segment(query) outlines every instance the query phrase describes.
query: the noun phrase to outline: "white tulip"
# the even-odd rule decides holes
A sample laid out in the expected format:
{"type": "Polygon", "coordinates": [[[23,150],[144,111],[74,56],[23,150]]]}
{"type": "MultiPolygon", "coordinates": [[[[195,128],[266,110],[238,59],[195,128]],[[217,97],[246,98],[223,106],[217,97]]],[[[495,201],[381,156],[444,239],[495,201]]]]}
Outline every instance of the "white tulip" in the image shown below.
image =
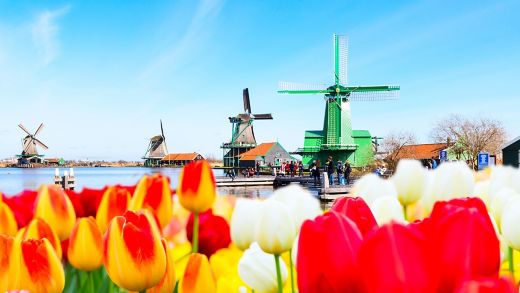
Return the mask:
{"type": "Polygon", "coordinates": [[[519,197],[520,194],[516,192],[510,188],[503,188],[500,192],[495,195],[490,205],[490,211],[498,227],[502,227],[501,223],[501,219],[506,206],[508,206],[511,201],[515,198],[519,197]]]}
{"type": "Polygon", "coordinates": [[[490,185],[490,202],[492,202],[494,197],[504,188],[513,188],[513,182],[515,173],[515,169],[509,166],[495,166],[491,168],[491,173],[489,177],[490,185]]]}
{"type": "Polygon", "coordinates": [[[269,199],[265,201],[260,209],[260,214],[258,222],[255,228],[255,240],[264,251],[271,254],[280,254],[291,249],[294,240],[296,236],[296,231],[294,222],[289,211],[286,206],[278,201],[269,199]]]}
{"type": "MultiPolygon", "coordinates": [[[[250,287],[256,291],[261,292],[276,292],[278,288],[277,281],[277,277],[275,260],[273,256],[262,251],[257,243],[255,241],[244,253],[238,263],[238,273],[241,279],[250,287]]],[[[284,262],[280,260],[282,283],[286,283],[288,272],[284,262]]]]}
{"type": "Polygon", "coordinates": [[[392,221],[400,222],[401,223],[405,223],[404,213],[403,208],[396,197],[390,196],[385,196],[375,199],[374,202],[369,206],[379,226],[383,225],[392,221]]]}
{"type": "Polygon", "coordinates": [[[367,174],[355,182],[355,183],[350,194],[363,198],[369,206],[376,198],[386,196],[391,196],[397,198],[397,192],[395,187],[393,183],[387,180],[382,179],[378,176],[374,174],[367,174]]]}
{"type": "Polygon", "coordinates": [[[299,234],[298,234],[294,241],[291,252],[291,257],[293,264],[294,267],[296,267],[296,262],[297,258],[298,250],[299,234]]]}
{"type": "Polygon", "coordinates": [[[399,200],[402,205],[408,205],[416,202],[422,195],[425,188],[427,171],[418,160],[403,159],[398,162],[395,174],[391,178],[391,180],[394,184],[396,188],[399,200]]]}
{"type": "Polygon", "coordinates": [[[474,188],[472,195],[473,196],[478,197],[483,200],[487,207],[489,208],[491,203],[490,188],[490,181],[488,180],[484,180],[475,183],[474,188]]]}
{"type": "Polygon", "coordinates": [[[263,203],[263,202],[256,200],[241,198],[237,199],[230,223],[230,232],[232,241],[239,249],[244,250],[248,248],[255,240],[255,228],[257,223],[260,218],[260,209],[263,203]]]}
{"type": "Polygon", "coordinates": [[[313,219],[322,213],[319,200],[313,196],[310,192],[304,189],[298,184],[291,184],[291,185],[276,190],[269,200],[275,200],[281,202],[288,208],[296,228],[296,233],[298,233],[303,222],[307,219],[313,219]]]}
{"type": "Polygon", "coordinates": [[[509,246],[516,250],[520,250],[520,231],[519,227],[520,221],[520,197],[518,196],[512,198],[504,209],[501,219],[501,229],[503,238],[509,246]]]}

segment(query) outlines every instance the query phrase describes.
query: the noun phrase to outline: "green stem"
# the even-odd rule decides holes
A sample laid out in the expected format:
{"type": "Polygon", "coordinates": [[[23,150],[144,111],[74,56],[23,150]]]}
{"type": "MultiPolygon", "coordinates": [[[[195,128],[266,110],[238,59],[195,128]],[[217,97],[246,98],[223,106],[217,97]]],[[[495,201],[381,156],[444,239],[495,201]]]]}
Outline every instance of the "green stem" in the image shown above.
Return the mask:
{"type": "Polygon", "coordinates": [[[276,254],[274,255],[276,266],[277,278],[278,288],[278,292],[281,293],[283,292],[282,278],[281,274],[280,263],[279,257],[280,259],[280,255],[276,254]]]}
{"type": "Polygon", "coordinates": [[[199,223],[199,213],[197,212],[194,213],[193,232],[192,247],[192,251],[193,253],[197,253],[198,251],[198,241],[199,223]]]}
{"type": "Polygon", "coordinates": [[[87,292],[95,293],[94,283],[94,279],[92,273],[93,272],[87,272],[87,279],[89,291],[87,292]]]}
{"type": "Polygon", "coordinates": [[[406,222],[408,220],[407,213],[407,205],[403,205],[403,208],[404,218],[406,222]]]}
{"type": "Polygon", "coordinates": [[[294,279],[293,270],[292,250],[293,249],[289,250],[290,268],[290,274],[291,288],[291,292],[294,293],[295,293],[294,279]]]}
{"type": "Polygon", "coordinates": [[[509,270],[512,276],[512,277],[514,281],[514,259],[513,254],[514,252],[512,247],[508,247],[508,260],[509,270]]]}

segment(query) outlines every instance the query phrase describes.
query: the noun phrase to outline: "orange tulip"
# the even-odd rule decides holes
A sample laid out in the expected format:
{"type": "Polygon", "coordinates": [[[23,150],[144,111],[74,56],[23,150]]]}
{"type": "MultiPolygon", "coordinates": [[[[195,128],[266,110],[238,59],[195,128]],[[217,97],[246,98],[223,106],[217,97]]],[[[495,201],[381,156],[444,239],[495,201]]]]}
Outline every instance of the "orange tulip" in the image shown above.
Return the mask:
{"type": "Polygon", "coordinates": [[[50,243],[53,247],[55,251],[58,258],[62,259],[62,250],[60,241],[57,235],[51,227],[44,220],[36,218],[31,221],[28,226],[25,227],[20,230],[17,235],[17,239],[20,241],[30,239],[41,239],[46,238],[50,243]]]}
{"type": "Polygon", "coordinates": [[[207,258],[204,254],[192,253],[188,261],[182,282],[182,293],[195,293],[200,292],[211,293],[216,292],[216,282],[210,266],[209,262],[207,258]]]}
{"type": "Polygon", "coordinates": [[[42,185],[38,191],[38,195],[36,201],[35,217],[43,218],[53,229],[57,234],[60,240],[64,240],[68,238],[71,231],[75,223],[76,215],[72,204],[69,198],[64,191],[55,185],[42,185]]]}
{"type": "Polygon", "coordinates": [[[15,254],[13,250],[14,246],[14,241],[13,237],[6,235],[0,234],[0,292],[5,292],[14,289],[17,267],[17,263],[15,258],[15,254]]]}
{"type": "Polygon", "coordinates": [[[102,233],[92,216],[88,218],[80,218],[76,223],[70,235],[68,249],[68,259],[71,265],[80,270],[87,271],[92,271],[98,269],[102,264],[103,253],[102,252],[102,233]]]}
{"type": "Polygon", "coordinates": [[[120,186],[112,186],[107,189],[102,196],[97,212],[96,217],[96,221],[101,231],[105,232],[111,220],[116,216],[121,216],[128,209],[130,201],[131,196],[127,189],[120,186]]]}
{"type": "Polygon", "coordinates": [[[130,291],[141,291],[152,287],[156,285],[162,280],[166,270],[167,261],[164,247],[161,243],[160,233],[151,214],[147,211],[138,212],[128,211],[122,216],[117,216],[111,221],[103,241],[104,264],[108,274],[113,282],[119,286],[130,291]]]}
{"type": "Polygon", "coordinates": [[[11,236],[15,236],[18,229],[18,226],[16,220],[12,211],[6,204],[1,201],[2,197],[0,193],[0,234],[6,234],[11,236]]]}
{"type": "Polygon", "coordinates": [[[16,249],[21,249],[20,266],[19,271],[19,289],[26,290],[33,292],[60,292],[64,289],[65,281],[64,271],[61,263],[52,246],[45,237],[44,239],[28,239],[16,244],[16,249]]]}
{"type": "Polygon", "coordinates": [[[162,239],[162,243],[165,250],[167,264],[165,273],[161,281],[154,287],[147,290],[146,292],[151,293],[173,292],[176,284],[175,266],[175,262],[172,249],[168,247],[168,245],[165,239],[162,239]]]}
{"type": "Polygon", "coordinates": [[[186,165],[182,171],[179,178],[179,184],[177,192],[181,205],[192,212],[197,213],[205,212],[207,210],[212,207],[216,197],[216,185],[214,175],[208,162],[204,160],[200,160],[186,165]]]}
{"type": "Polygon", "coordinates": [[[156,174],[152,176],[145,175],[138,183],[131,201],[129,209],[136,211],[142,209],[148,209],[155,215],[161,227],[165,227],[171,220],[173,216],[172,194],[168,177],[163,176],[159,174],[156,174]]]}

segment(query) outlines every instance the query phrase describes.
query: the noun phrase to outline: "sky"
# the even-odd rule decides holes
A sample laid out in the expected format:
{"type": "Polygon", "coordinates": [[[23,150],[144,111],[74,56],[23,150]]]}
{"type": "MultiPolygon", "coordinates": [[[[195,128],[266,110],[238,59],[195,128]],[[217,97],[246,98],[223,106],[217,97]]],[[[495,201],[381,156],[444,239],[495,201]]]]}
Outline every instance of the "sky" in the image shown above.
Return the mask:
{"type": "Polygon", "coordinates": [[[348,77],[350,85],[401,85],[400,98],[393,101],[351,102],[353,129],[369,129],[372,135],[384,136],[397,131],[413,132],[421,143],[431,142],[430,132],[436,122],[451,114],[498,119],[504,124],[510,138],[520,135],[520,17],[520,1],[449,1],[439,0],[417,1],[227,1],[223,0],[149,1],[34,1],[0,0],[0,158],[8,158],[20,153],[24,132],[16,126],[21,123],[33,132],[42,121],[46,125],[38,137],[50,147],[44,154],[49,157],[84,160],[138,160],[145,154],[149,138],[160,133],[159,119],[163,121],[169,152],[196,152],[221,158],[222,152],[219,146],[230,139],[231,127],[228,118],[242,112],[242,89],[249,87],[253,113],[272,113],[274,121],[255,121],[255,134],[258,142],[279,141],[288,151],[303,146],[304,130],[322,129],[325,104],[322,96],[278,95],[278,81],[333,84],[333,33],[346,34],[349,38],[348,77]]]}

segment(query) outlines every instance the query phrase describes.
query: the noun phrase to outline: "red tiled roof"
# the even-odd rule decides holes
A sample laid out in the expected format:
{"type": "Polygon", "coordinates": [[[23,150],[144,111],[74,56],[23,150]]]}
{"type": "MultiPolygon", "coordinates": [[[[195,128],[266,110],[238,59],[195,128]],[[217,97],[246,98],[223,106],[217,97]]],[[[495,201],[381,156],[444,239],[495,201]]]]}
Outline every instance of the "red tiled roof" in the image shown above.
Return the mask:
{"type": "Polygon", "coordinates": [[[250,150],[241,154],[240,156],[240,160],[255,160],[257,156],[265,156],[273,146],[274,146],[275,142],[270,142],[272,143],[263,143],[257,146],[257,147],[250,150]]]}
{"type": "Polygon", "coordinates": [[[430,159],[433,157],[438,158],[440,151],[447,148],[447,144],[443,143],[437,143],[435,144],[429,144],[407,145],[402,147],[397,156],[397,159],[409,158],[412,159],[430,159]]]}
{"type": "Polygon", "coordinates": [[[162,160],[165,161],[186,161],[195,160],[196,158],[199,154],[197,153],[172,153],[165,156],[164,156],[162,160]]]}

